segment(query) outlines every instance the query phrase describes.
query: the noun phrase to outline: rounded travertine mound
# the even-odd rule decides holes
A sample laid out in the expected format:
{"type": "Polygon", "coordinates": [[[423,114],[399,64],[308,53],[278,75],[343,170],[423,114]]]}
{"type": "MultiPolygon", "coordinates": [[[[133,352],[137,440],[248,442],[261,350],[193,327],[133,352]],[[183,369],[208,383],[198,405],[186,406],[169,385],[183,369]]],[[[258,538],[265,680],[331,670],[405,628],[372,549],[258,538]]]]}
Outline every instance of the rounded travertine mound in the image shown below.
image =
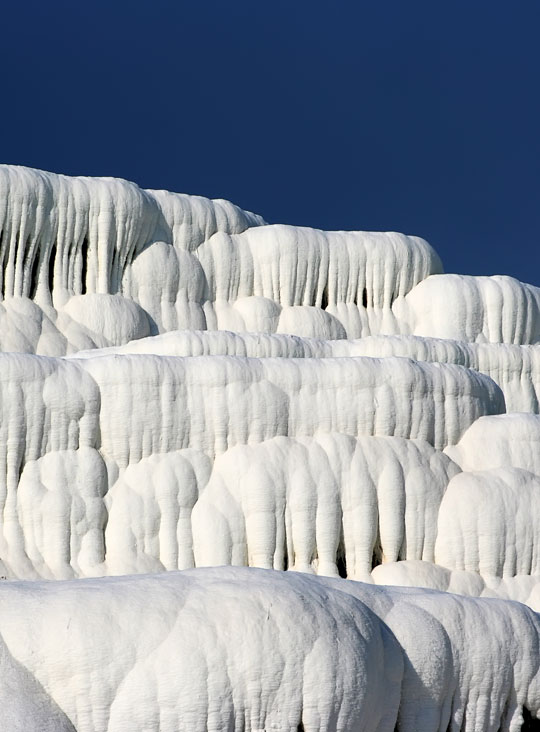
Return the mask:
{"type": "Polygon", "coordinates": [[[213,235],[219,232],[224,232],[230,234],[238,234],[249,228],[265,225],[264,219],[258,215],[244,210],[232,203],[223,199],[210,199],[200,196],[174,193],[163,190],[148,190],[144,192],[152,197],[157,204],[162,214],[176,250],[182,250],[193,252],[213,235]]]}
{"type": "Polygon", "coordinates": [[[477,277],[452,274],[429,276],[407,295],[404,317],[408,322],[411,334],[416,335],[482,343],[532,344],[540,342],[540,289],[507,276],[477,277]]]}
{"type": "Polygon", "coordinates": [[[519,602],[527,605],[536,612],[540,612],[540,575],[519,575],[504,578],[491,576],[481,577],[478,573],[461,570],[453,570],[429,562],[417,560],[407,560],[391,563],[381,564],[372,571],[372,580],[379,585],[425,588],[475,597],[497,598],[519,602]]]}
{"type": "Polygon", "coordinates": [[[117,346],[130,341],[151,335],[151,326],[147,314],[135,303],[117,295],[95,294],[80,295],[70,298],[61,310],[63,314],[67,314],[86,334],[95,341],[101,338],[112,346],[117,346]]]}
{"type": "MultiPolygon", "coordinates": [[[[223,730],[352,730],[393,732],[399,704],[403,669],[402,649],[385,624],[361,601],[301,576],[222,569],[192,573],[45,584],[7,583],[0,587],[0,636],[16,663],[22,665],[44,690],[49,706],[58,706],[79,732],[118,732],[138,730],[161,732],[223,730]]],[[[15,700],[28,690],[17,675],[9,672],[0,686],[10,683],[15,700]]],[[[41,732],[38,719],[25,732],[41,732]]]]}
{"type": "Polygon", "coordinates": [[[465,471],[477,471],[508,467],[520,468],[540,476],[540,416],[521,413],[511,413],[479,418],[469,427],[457,444],[446,449],[447,454],[465,471]]]}
{"type": "Polygon", "coordinates": [[[325,337],[328,332],[334,337],[357,337],[375,332],[397,333],[402,331],[393,309],[423,278],[443,270],[438,256],[424,240],[395,233],[353,232],[328,232],[302,227],[274,225],[249,229],[237,236],[219,232],[198,249],[197,255],[205,274],[204,306],[208,329],[250,330],[238,320],[233,327],[229,308],[239,299],[257,296],[274,302],[284,309],[279,322],[279,331],[308,336],[325,337]],[[319,322],[310,310],[287,310],[300,307],[320,309],[319,322]]]}
{"type": "Polygon", "coordinates": [[[497,600],[480,600],[414,588],[377,588],[381,592],[373,592],[373,586],[356,582],[324,579],[325,584],[332,584],[341,591],[352,594],[371,608],[392,630],[405,652],[404,677],[397,729],[409,732],[455,729],[464,732],[522,730],[522,709],[529,718],[538,715],[540,679],[538,616],[521,605],[497,600]],[[518,646],[508,642],[515,633],[521,634],[518,646]]]}
{"type": "Polygon", "coordinates": [[[282,310],[276,330],[277,333],[283,333],[287,334],[302,333],[303,336],[325,340],[341,339],[346,338],[346,332],[339,320],[326,311],[321,309],[310,306],[291,306],[282,310]]]}
{"type": "MultiPolygon", "coordinates": [[[[195,565],[200,566],[241,565],[312,572],[322,575],[367,579],[374,563],[409,558],[433,561],[438,509],[448,482],[459,468],[428,443],[394,437],[348,437],[337,433],[304,439],[280,437],[256,445],[233,448],[216,460],[211,477],[194,508],[192,518],[195,565]]],[[[129,556],[127,545],[123,554],[129,556]]]]}
{"type": "MultiPolygon", "coordinates": [[[[76,576],[93,576],[102,574],[105,560],[105,527],[109,518],[104,498],[107,491],[107,474],[106,467],[98,451],[87,446],[78,449],[49,452],[39,459],[27,462],[22,472],[17,489],[17,501],[18,539],[23,543],[25,556],[19,560],[27,573],[47,578],[66,579],[76,576]]],[[[3,557],[7,571],[11,553],[3,557]]],[[[13,541],[15,532],[12,526],[11,537],[13,541]]]]}
{"type": "MultiPolygon", "coordinates": [[[[0,586],[0,637],[8,659],[0,687],[10,687],[10,729],[21,729],[22,700],[32,684],[41,687],[44,710],[55,710],[62,723],[67,719],[78,732],[120,732],[137,729],[155,732],[280,729],[311,732],[354,731],[377,732],[437,732],[454,726],[464,732],[519,732],[524,708],[535,716],[540,706],[538,617],[522,605],[494,600],[479,600],[423,590],[392,589],[290,573],[234,568],[219,568],[161,575],[50,583],[5,583],[0,586]]],[[[24,732],[41,732],[41,718],[37,713],[24,732]]]]}
{"type": "Polygon", "coordinates": [[[105,562],[100,568],[102,574],[119,575],[192,568],[196,566],[193,549],[192,510],[203,493],[212,473],[212,460],[202,452],[189,448],[162,454],[156,454],[129,465],[112,486],[106,498],[108,517],[107,525],[102,530],[102,537],[106,550],[105,562]]]}
{"type": "Polygon", "coordinates": [[[450,482],[440,505],[435,553],[435,562],[447,568],[476,572],[483,577],[508,577],[540,574],[540,476],[515,468],[500,468],[481,472],[465,472],[455,476],[450,482]]]}

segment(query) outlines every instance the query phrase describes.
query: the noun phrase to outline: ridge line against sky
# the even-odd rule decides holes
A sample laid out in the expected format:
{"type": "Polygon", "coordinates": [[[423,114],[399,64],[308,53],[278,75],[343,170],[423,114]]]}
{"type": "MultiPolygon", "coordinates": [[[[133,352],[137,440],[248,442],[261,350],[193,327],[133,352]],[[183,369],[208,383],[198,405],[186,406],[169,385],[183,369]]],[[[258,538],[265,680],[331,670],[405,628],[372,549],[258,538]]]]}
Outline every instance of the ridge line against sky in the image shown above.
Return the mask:
{"type": "Polygon", "coordinates": [[[540,286],[539,232],[540,110],[540,47],[537,42],[540,8],[534,1],[436,4],[425,1],[367,3],[277,2],[188,3],[169,0],[74,3],[63,0],[30,0],[22,5],[6,4],[2,12],[5,29],[0,54],[3,70],[3,113],[0,118],[0,161],[74,175],[112,175],[134,181],[141,186],[225,198],[263,215],[266,220],[329,229],[396,230],[425,237],[437,250],[448,273],[507,274],[540,286]]]}

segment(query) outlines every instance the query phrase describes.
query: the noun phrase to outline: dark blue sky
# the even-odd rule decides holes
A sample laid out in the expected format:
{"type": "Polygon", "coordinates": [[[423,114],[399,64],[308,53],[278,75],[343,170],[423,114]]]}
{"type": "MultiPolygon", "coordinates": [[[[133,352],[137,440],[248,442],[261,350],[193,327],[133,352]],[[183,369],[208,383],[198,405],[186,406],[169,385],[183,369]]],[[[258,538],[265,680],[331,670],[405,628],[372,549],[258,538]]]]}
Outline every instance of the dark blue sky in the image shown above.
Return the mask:
{"type": "Polygon", "coordinates": [[[414,0],[329,2],[297,0],[190,0],[46,0],[2,3],[0,134],[1,160],[69,174],[121,176],[145,186],[226,198],[264,215],[267,220],[335,229],[397,230],[426,237],[441,254],[446,271],[479,274],[507,273],[540,286],[540,2],[414,0]]]}

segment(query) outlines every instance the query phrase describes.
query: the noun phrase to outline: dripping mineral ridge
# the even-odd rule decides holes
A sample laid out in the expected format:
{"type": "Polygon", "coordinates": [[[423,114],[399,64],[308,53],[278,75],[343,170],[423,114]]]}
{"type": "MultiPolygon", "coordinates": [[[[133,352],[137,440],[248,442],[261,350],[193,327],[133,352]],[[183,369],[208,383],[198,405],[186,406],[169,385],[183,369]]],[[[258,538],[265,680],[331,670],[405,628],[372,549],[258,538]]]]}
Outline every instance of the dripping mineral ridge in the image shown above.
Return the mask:
{"type": "Polygon", "coordinates": [[[332,232],[273,224],[226,201],[150,190],[116,178],[71,178],[15,166],[0,166],[0,560],[0,728],[6,732],[495,732],[539,729],[540,698],[540,289],[504,276],[476,277],[444,274],[437,254],[423,239],[394,233],[332,232]]]}

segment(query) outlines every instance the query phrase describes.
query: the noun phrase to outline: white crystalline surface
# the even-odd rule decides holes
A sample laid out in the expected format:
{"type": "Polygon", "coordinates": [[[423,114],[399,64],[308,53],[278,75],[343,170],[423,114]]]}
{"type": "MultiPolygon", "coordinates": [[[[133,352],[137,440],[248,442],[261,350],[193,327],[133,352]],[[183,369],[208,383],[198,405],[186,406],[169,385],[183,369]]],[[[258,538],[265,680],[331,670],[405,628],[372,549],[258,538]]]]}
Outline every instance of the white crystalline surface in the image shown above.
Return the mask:
{"type": "Polygon", "coordinates": [[[339,555],[344,554],[352,576],[368,576],[373,556],[433,560],[438,508],[450,477],[460,470],[441,450],[456,444],[479,417],[504,412],[502,391],[487,377],[462,367],[391,358],[311,359],[261,359],[226,356],[182,358],[134,355],[65,360],[17,354],[0,354],[0,399],[3,417],[0,427],[0,552],[5,576],[57,578],[190,567],[199,564],[248,563],[282,569],[288,564],[309,567],[318,555],[322,574],[336,574],[339,555]]]}
{"type": "Polygon", "coordinates": [[[525,606],[496,600],[486,601],[440,593],[378,588],[354,582],[243,568],[219,568],[146,576],[50,583],[12,582],[0,587],[0,650],[3,662],[2,705],[10,730],[41,731],[54,714],[57,730],[92,732],[111,730],[158,729],[163,731],[250,730],[367,730],[393,732],[396,725],[404,732],[446,729],[451,725],[467,731],[520,730],[523,707],[535,713],[540,704],[540,681],[537,664],[540,626],[537,616],[525,606]],[[6,690],[11,685],[39,700],[37,709],[19,709],[6,690]],[[37,618],[28,633],[27,617],[37,618]]]}
{"type": "Polygon", "coordinates": [[[306,358],[343,357],[406,357],[418,361],[453,364],[476,370],[488,376],[500,386],[504,394],[507,411],[540,413],[540,344],[523,346],[498,343],[472,343],[415,336],[371,336],[348,340],[323,340],[283,334],[253,333],[236,333],[224,331],[172,331],[153,337],[146,337],[118,346],[77,352],[74,357],[83,358],[116,354],[148,354],[178,356],[229,355],[260,357],[306,358]]]}
{"type": "Polygon", "coordinates": [[[434,250],[421,238],[394,233],[336,232],[273,224],[226,201],[139,188],[121,179],[71,178],[13,166],[0,166],[0,577],[0,727],[8,732],[201,732],[283,730],[290,732],[491,732],[538,729],[540,709],[540,345],[540,289],[503,276],[477,277],[445,274],[434,250]]]}

